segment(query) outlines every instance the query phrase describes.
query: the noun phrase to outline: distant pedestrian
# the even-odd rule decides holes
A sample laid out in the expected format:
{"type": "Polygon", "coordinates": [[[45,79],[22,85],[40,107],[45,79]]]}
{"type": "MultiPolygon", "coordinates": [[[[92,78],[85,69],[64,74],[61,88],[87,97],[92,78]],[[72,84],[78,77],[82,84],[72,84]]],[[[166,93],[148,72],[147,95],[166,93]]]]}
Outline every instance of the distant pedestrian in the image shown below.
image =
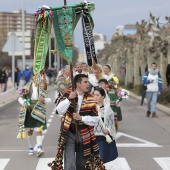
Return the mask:
{"type": "Polygon", "coordinates": [[[167,65],[166,73],[166,77],[167,87],[169,87],[170,83],[170,64],[167,65]]]}
{"type": "Polygon", "coordinates": [[[156,105],[157,99],[159,94],[160,95],[162,91],[162,81],[161,74],[159,72],[159,68],[158,70],[157,65],[154,61],[151,65],[151,69],[150,67],[148,71],[147,71],[143,77],[143,84],[146,84],[147,86],[146,94],[147,102],[147,111],[146,116],[149,117],[152,112],[152,117],[158,117],[156,113],[156,105]]]}
{"type": "Polygon", "coordinates": [[[33,74],[32,70],[30,69],[28,65],[27,64],[25,70],[23,70],[22,75],[22,77],[24,81],[24,85],[25,85],[30,81],[33,74]]]}
{"type": "Polygon", "coordinates": [[[15,83],[17,87],[19,86],[21,77],[22,75],[20,70],[17,66],[15,69],[15,83]]]}
{"type": "Polygon", "coordinates": [[[47,72],[46,70],[46,75],[47,75],[49,82],[50,87],[51,86],[53,81],[53,72],[52,68],[48,68],[47,72]]]}
{"type": "Polygon", "coordinates": [[[0,82],[1,92],[4,92],[5,90],[6,76],[7,78],[6,70],[6,66],[4,66],[0,71],[0,82]]]}

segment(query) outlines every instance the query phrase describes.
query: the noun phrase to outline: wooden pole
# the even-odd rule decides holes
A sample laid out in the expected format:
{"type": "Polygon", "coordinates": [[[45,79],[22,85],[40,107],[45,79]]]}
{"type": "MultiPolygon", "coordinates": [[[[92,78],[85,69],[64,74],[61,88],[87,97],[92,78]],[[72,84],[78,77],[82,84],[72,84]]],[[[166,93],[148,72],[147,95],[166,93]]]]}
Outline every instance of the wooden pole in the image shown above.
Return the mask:
{"type": "MultiPolygon", "coordinates": [[[[75,124],[76,136],[75,151],[78,152],[79,150],[79,146],[78,133],[78,129],[77,122],[75,119],[75,124]]],[[[71,79],[72,87],[72,91],[76,90],[74,88],[73,73],[73,66],[71,61],[70,65],[71,79]]],[[[73,104],[74,112],[76,112],[76,106],[75,99],[73,99],[73,104]]],[[[64,0],[64,6],[68,5],[67,4],[67,0],[64,0]]]]}

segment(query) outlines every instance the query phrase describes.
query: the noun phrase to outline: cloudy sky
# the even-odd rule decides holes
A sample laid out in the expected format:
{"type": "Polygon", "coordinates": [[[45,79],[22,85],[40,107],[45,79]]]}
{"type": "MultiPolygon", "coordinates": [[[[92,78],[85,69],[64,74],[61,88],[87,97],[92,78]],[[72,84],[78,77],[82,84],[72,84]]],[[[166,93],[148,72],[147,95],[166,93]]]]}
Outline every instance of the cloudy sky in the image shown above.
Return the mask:
{"type": "MultiPolygon", "coordinates": [[[[95,10],[92,14],[94,19],[95,25],[94,31],[97,32],[101,33],[107,36],[107,41],[111,41],[110,40],[116,28],[116,26],[128,24],[135,24],[137,20],[139,22],[143,19],[144,19],[149,22],[149,11],[151,11],[155,17],[160,17],[160,20],[164,21],[164,17],[166,16],[170,16],[170,0],[94,0],[89,2],[95,2],[95,10]]],[[[34,13],[37,9],[40,6],[44,5],[56,7],[54,6],[62,6],[64,0],[24,0],[25,5],[25,10],[26,8],[27,13],[34,13]]],[[[11,12],[22,8],[22,2],[23,0],[1,0],[0,5],[0,12],[11,12]]],[[[80,24],[79,24],[75,31],[76,35],[76,43],[79,44],[80,51],[82,51],[83,47],[84,46],[80,44],[84,44],[83,43],[80,24]]],[[[67,0],[67,4],[72,4],[82,2],[85,0],[67,0]]]]}

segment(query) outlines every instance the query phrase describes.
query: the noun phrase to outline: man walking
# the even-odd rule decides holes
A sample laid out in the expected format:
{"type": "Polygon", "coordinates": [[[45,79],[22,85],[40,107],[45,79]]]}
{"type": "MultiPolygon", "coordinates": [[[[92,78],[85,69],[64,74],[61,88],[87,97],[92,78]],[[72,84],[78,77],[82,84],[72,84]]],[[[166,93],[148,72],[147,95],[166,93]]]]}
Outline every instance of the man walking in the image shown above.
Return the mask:
{"type": "Polygon", "coordinates": [[[54,168],[62,169],[63,150],[64,152],[64,170],[92,170],[96,168],[98,169],[105,170],[103,163],[99,155],[99,149],[94,132],[94,126],[98,123],[99,119],[97,109],[96,103],[93,96],[88,93],[89,85],[88,76],[83,74],[79,74],[75,76],[74,81],[75,87],[75,91],[68,90],[64,93],[63,98],[56,108],[59,114],[64,115],[61,124],[61,131],[59,139],[58,150],[55,161],[52,162],[53,165],[49,164],[54,168]],[[75,127],[76,129],[75,120],[77,122],[79,149],[75,155],[76,143],[76,134],[75,127]],[[76,100],[76,112],[74,111],[72,98],[76,100]]]}
{"type": "Polygon", "coordinates": [[[146,84],[147,86],[146,94],[147,102],[147,111],[146,116],[149,117],[152,112],[152,117],[154,117],[158,118],[157,114],[156,113],[156,104],[158,95],[160,95],[162,91],[162,80],[161,76],[157,67],[157,65],[154,61],[151,65],[151,67],[145,74],[143,78],[143,84],[146,84]]]}

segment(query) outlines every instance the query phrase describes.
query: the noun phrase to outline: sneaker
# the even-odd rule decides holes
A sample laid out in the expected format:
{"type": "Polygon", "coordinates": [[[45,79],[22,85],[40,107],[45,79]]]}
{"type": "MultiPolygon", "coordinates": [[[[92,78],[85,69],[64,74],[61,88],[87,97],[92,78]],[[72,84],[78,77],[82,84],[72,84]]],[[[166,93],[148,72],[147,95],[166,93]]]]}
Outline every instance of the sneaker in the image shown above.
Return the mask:
{"type": "Polygon", "coordinates": [[[154,112],[152,114],[153,119],[154,117],[157,118],[158,118],[157,114],[154,112]]]}
{"type": "Polygon", "coordinates": [[[44,151],[42,150],[42,146],[40,144],[37,148],[37,157],[40,157],[44,155],[44,151]]]}
{"type": "Polygon", "coordinates": [[[149,117],[151,113],[150,111],[147,111],[146,116],[149,117]]]}
{"type": "Polygon", "coordinates": [[[29,155],[30,156],[34,155],[34,149],[33,148],[29,148],[28,156],[29,155]]]}

